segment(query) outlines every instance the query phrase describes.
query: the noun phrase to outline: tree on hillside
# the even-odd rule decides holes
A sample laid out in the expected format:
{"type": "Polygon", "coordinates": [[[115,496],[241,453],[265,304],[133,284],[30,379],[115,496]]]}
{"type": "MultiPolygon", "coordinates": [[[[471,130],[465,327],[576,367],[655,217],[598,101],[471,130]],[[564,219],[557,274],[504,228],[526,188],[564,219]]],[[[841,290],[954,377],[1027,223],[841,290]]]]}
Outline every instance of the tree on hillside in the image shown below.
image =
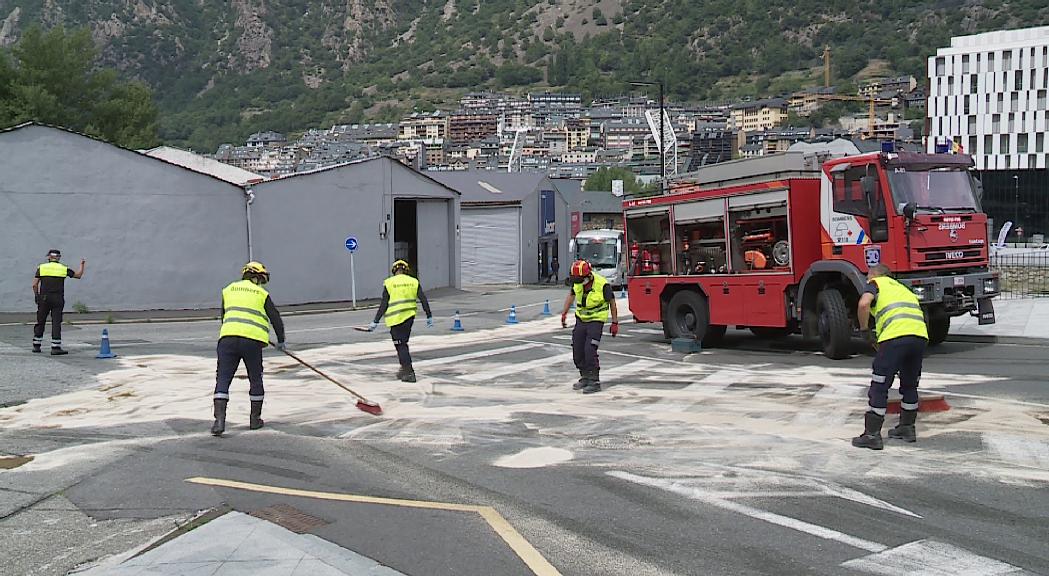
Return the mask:
{"type": "Polygon", "coordinates": [[[633,172],[626,168],[620,167],[601,167],[588,177],[583,186],[583,191],[612,191],[612,180],[624,180],[624,194],[634,194],[642,191],[644,187],[637,179],[633,172]]]}
{"type": "Polygon", "coordinates": [[[95,68],[97,53],[89,31],[85,28],[72,31],[59,27],[44,31],[35,26],[28,29],[20,41],[9,52],[0,50],[0,126],[8,126],[31,120],[70,128],[128,148],[147,148],[157,143],[157,110],[151,89],[141,82],[120,80],[115,70],[95,68]]]}

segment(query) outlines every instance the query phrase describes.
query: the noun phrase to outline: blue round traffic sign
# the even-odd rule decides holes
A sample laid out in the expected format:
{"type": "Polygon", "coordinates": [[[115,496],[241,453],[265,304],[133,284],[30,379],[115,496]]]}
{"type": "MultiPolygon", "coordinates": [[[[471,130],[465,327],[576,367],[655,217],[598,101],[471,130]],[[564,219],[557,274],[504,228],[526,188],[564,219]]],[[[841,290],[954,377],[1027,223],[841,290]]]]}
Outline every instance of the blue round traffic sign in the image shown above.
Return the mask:
{"type": "Polygon", "coordinates": [[[358,247],[358,241],[356,237],[351,236],[346,239],[345,243],[346,249],[352,253],[356,251],[358,247]]]}

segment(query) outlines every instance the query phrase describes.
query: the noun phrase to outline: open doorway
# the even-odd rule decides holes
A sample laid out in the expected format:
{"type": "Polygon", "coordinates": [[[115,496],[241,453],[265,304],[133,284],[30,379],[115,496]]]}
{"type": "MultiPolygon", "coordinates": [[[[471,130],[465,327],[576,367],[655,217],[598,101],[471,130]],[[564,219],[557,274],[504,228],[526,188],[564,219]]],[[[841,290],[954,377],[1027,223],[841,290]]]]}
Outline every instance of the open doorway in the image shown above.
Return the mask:
{"type": "Polygon", "coordinates": [[[394,258],[408,262],[414,275],[418,267],[418,239],[417,204],[416,200],[395,200],[394,205],[394,258]]]}

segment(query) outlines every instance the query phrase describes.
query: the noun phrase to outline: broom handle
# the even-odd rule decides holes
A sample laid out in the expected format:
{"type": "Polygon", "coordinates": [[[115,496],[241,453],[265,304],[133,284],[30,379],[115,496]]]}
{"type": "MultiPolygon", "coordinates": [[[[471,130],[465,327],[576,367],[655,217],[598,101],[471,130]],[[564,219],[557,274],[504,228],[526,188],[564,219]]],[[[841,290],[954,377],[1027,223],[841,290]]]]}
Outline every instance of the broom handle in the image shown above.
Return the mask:
{"type": "Polygon", "coordinates": [[[293,353],[285,349],[284,353],[312,371],[348,392],[358,399],[364,401],[368,400],[352,390],[329,376],[300,358],[293,353]]]}

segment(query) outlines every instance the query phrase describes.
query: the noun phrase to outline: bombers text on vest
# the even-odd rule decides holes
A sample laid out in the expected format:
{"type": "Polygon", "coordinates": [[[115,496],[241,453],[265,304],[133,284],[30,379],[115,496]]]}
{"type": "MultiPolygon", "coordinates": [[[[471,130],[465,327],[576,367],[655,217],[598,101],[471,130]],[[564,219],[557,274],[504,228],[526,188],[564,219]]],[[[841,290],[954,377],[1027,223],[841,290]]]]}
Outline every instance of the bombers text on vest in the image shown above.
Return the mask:
{"type": "Polygon", "coordinates": [[[882,342],[904,336],[917,336],[928,339],[928,334],[923,312],[917,298],[906,286],[891,278],[885,277],[878,277],[873,280],[878,287],[878,293],[875,304],[871,311],[874,316],[878,342],[882,342]]]}
{"type": "Polygon", "coordinates": [[[592,274],[593,284],[590,291],[586,293],[585,300],[583,295],[585,283],[572,284],[576,305],[576,317],[583,321],[599,321],[604,322],[608,320],[610,306],[604,295],[604,288],[608,281],[601,274],[592,274]]]}
{"type": "Polygon", "coordinates": [[[265,303],[268,297],[268,292],[248,279],[230,283],[222,292],[224,306],[222,326],[220,332],[220,337],[231,336],[238,336],[255,340],[265,343],[269,343],[269,320],[265,310],[265,303]]]}
{"type": "Polygon", "coordinates": [[[389,296],[389,300],[384,319],[386,326],[392,327],[402,323],[417,315],[417,301],[419,281],[415,278],[405,274],[398,274],[387,278],[384,282],[384,286],[389,296]]]}

